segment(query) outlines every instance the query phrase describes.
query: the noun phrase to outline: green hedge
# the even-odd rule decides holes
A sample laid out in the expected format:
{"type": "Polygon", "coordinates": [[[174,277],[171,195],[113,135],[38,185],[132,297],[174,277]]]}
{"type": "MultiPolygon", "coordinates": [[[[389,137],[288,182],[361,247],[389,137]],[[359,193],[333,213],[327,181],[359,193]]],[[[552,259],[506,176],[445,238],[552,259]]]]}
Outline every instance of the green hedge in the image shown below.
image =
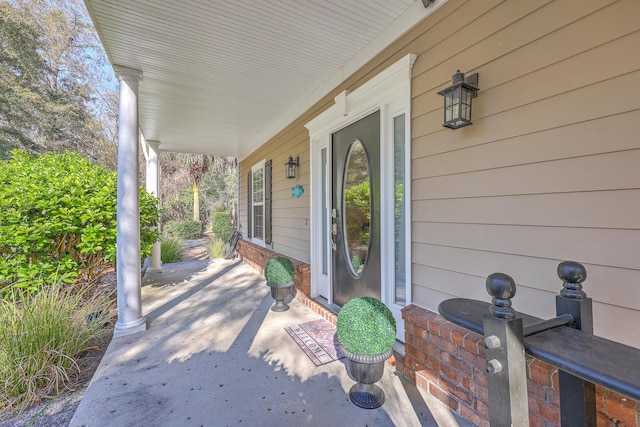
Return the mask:
{"type": "Polygon", "coordinates": [[[204,225],[202,222],[191,220],[184,221],[168,221],[163,228],[163,232],[168,236],[180,239],[195,239],[201,237],[204,233],[204,225]]]}
{"type": "Polygon", "coordinates": [[[225,241],[229,238],[233,231],[231,227],[231,214],[228,212],[214,212],[212,219],[212,231],[214,235],[220,238],[225,241]]]}
{"type": "MultiPolygon", "coordinates": [[[[116,257],[116,210],[117,174],[89,161],[76,153],[55,153],[32,156],[20,151],[13,151],[11,160],[0,161],[0,289],[4,294],[9,289],[21,289],[34,292],[46,284],[61,283],[71,283],[78,279],[92,280],[105,269],[114,265],[116,257]]],[[[157,199],[140,190],[141,256],[149,254],[153,244],[157,239],[157,199]]]]}

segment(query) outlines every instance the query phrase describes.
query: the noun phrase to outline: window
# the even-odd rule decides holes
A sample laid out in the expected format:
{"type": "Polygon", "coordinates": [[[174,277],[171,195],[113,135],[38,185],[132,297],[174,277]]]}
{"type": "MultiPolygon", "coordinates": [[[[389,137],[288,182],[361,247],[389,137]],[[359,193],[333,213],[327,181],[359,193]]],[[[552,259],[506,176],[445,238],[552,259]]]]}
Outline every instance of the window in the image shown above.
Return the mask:
{"type": "Polygon", "coordinates": [[[394,270],[395,287],[393,293],[394,303],[402,306],[406,306],[406,271],[407,261],[406,224],[407,220],[406,205],[406,156],[405,143],[406,139],[405,130],[405,115],[403,114],[393,118],[393,155],[394,165],[393,170],[394,182],[394,255],[395,259],[394,270]]]}
{"type": "Polygon", "coordinates": [[[271,160],[267,161],[262,161],[253,166],[251,172],[248,173],[248,198],[248,225],[247,237],[255,243],[262,245],[271,244],[271,160]]]}

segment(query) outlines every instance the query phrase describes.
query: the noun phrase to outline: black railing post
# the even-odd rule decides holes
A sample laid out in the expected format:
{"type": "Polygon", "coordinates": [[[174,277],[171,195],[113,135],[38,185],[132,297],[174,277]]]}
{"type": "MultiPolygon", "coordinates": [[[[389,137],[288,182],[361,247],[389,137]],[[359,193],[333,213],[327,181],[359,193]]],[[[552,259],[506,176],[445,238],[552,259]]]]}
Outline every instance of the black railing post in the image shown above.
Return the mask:
{"type": "MultiPolygon", "coordinates": [[[[556,315],[569,314],[574,317],[575,327],[584,333],[593,334],[593,322],[592,301],[582,289],[582,284],[586,279],[586,269],[579,262],[565,261],[558,265],[557,272],[559,277],[563,282],[563,288],[556,298],[556,315]]],[[[561,420],[561,426],[596,427],[596,406],[595,385],[559,369],[560,404],[561,420]]],[[[577,353],[576,357],[581,357],[577,353]]]]}
{"type": "Polygon", "coordinates": [[[502,273],[493,273],[486,280],[486,290],[492,297],[492,304],[489,308],[489,314],[484,315],[483,322],[486,350],[490,425],[497,426],[529,427],[529,423],[526,366],[524,346],[523,325],[522,319],[515,316],[515,312],[511,307],[511,300],[516,292],[516,287],[512,277],[502,273]]]}

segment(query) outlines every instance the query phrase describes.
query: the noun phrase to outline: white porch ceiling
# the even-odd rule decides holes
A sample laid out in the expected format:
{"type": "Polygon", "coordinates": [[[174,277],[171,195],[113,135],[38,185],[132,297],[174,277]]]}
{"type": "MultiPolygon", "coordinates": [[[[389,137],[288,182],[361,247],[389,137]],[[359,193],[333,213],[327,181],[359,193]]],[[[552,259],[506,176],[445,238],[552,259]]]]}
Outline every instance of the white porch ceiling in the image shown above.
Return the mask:
{"type": "Polygon", "coordinates": [[[90,13],[112,64],[142,70],[143,78],[139,88],[140,126],[145,139],[160,141],[161,150],[244,157],[275,134],[386,46],[434,10],[443,0],[425,10],[421,0],[203,0],[85,0],[90,13]]]}

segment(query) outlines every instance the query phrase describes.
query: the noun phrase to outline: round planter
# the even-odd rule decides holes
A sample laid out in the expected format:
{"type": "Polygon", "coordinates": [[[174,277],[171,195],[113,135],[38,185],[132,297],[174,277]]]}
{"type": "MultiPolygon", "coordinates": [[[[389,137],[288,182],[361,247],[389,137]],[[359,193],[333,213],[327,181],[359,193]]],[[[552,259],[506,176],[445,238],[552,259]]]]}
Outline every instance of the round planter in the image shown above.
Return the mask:
{"type": "Polygon", "coordinates": [[[351,387],[349,394],[350,400],[357,406],[367,409],[374,409],[379,407],[385,402],[385,395],[383,390],[378,386],[375,383],[381,379],[384,372],[384,365],[386,361],[392,354],[392,349],[380,354],[372,355],[365,355],[352,353],[340,346],[341,353],[347,358],[349,372],[353,379],[357,381],[355,385],[351,387]]]}
{"type": "Polygon", "coordinates": [[[290,289],[294,283],[293,281],[285,284],[275,284],[267,283],[271,290],[271,297],[277,302],[270,309],[275,312],[280,312],[287,311],[290,307],[283,301],[291,294],[290,289]]]}

